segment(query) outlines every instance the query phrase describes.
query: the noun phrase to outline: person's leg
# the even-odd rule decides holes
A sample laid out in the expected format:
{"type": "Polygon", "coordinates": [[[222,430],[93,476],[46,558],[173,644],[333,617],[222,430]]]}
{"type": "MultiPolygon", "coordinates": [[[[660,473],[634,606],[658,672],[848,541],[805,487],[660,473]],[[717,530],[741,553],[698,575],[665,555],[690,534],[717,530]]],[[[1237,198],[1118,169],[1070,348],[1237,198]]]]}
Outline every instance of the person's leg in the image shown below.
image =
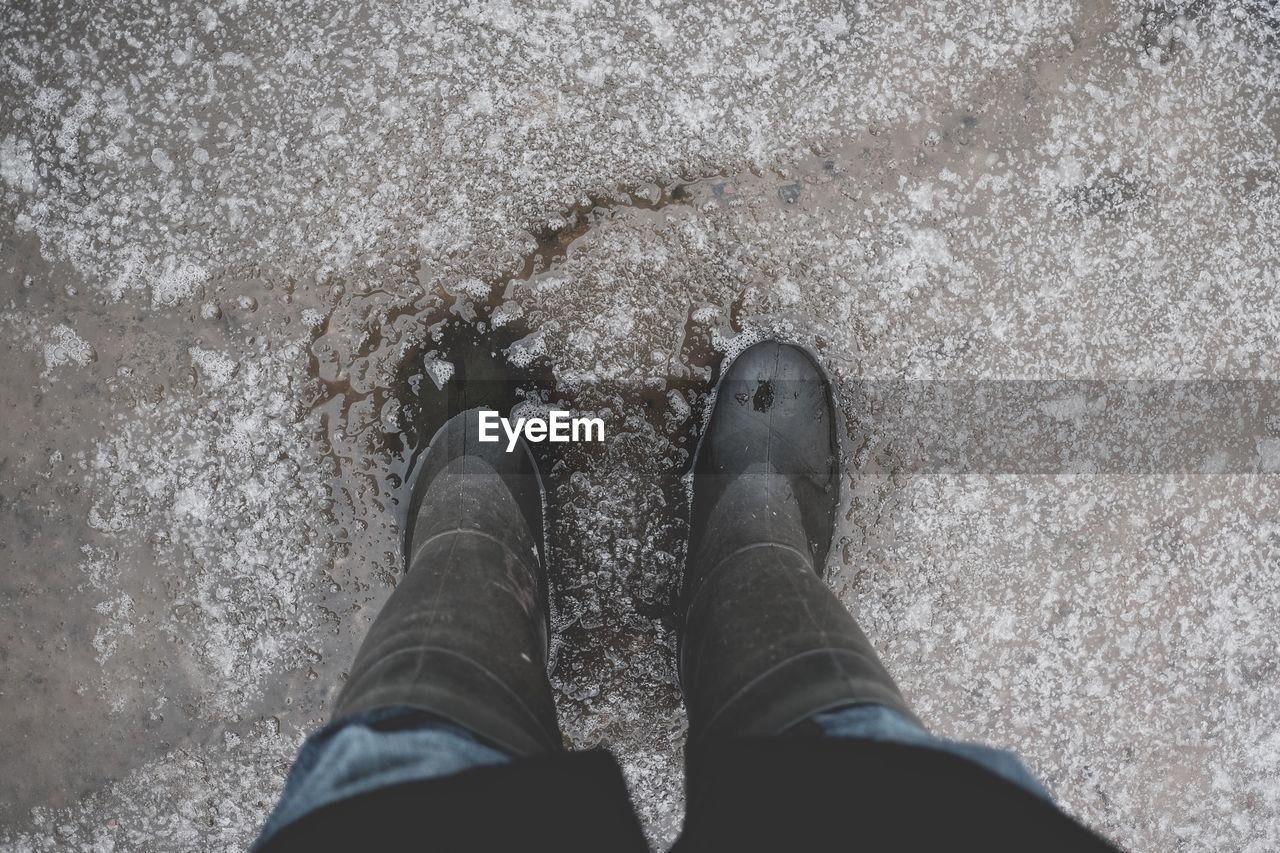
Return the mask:
{"type": "Polygon", "coordinates": [[[912,713],[863,633],[820,576],[831,539],[840,494],[835,411],[826,377],[810,356],[796,347],[770,342],[751,347],[732,363],[718,387],[715,403],[698,448],[694,468],[688,564],[682,587],[683,620],[680,635],[680,673],[689,715],[691,746],[705,739],[778,734],[816,714],[851,705],[872,703],[891,707],[910,718],[912,713]]]}
{"type": "Polygon", "coordinates": [[[770,342],[751,347],[730,366],[718,389],[715,404],[697,451],[693,481],[690,558],[682,589],[681,679],[690,721],[689,738],[691,761],[704,744],[736,738],[789,734],[861,739],[933,748],[964,757],[1044,797],[1046,793],[1011,753],[932,737],[912,712],[859,626],[821,578],[838,504],[840,475],[835,411],[827,378],[811,357],[796,347],[770,342]]]}
{"type": "Polygon", "coordinates": [[[558,752],[562,747],[547,671],[549,640],[546,575],[543,565],[543,492],[535,461],[523,441],[509,454],[501,443],[479,443],[476,409],[454,416],[433,438],[418,467],[409,513],[405,575],[370,628],[335,706],[332,725],[311,737],[301,751],[280,802],[256,843],[260,848],[283,827],[325,805],[383,787],[457,773],[472,768],[558,752]]]}
{"type": "Polygon", "coordinates": [[[534,458],[522,439],[510,454],[502,442],[479,442],[478,409],[453,417],[434,437],[424,457],[409,509],[410,526],[405,545],[407,572],[370,627],[334,709],[335,719],[369,709],[400,705],[421,708],[460,725],[516,755],[535,755],[562,748],[547,671],[549,644],[548,592],[543,564],[543,490],[534,458]]]}

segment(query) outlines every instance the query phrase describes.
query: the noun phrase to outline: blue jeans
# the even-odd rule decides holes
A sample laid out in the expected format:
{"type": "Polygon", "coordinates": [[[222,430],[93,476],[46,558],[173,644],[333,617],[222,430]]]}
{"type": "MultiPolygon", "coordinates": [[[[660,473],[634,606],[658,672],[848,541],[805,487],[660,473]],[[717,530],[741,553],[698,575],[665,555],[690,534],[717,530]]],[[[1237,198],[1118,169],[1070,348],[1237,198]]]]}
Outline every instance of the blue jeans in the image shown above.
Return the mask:
{"type": "MultiPolygon", "coordinates": [[[[279,829],[320,807],[386,786],[444,776],[479,767],[513,761],[512,756],[477,739],[465,729],[420,710],[409,708],[381,708],[336,721],[307,739],[291,769],[281,798],[252,848],[258,848],[279,829]]],[[[936,749],[960,756],[1048,801],[1049,795],[1014,753],[973,743],[946,740],[935,737],[898,712],[880,705],[861,705],[818,714],[811,719],[826,737],[863,739],[936,749]]]]}
{"type": "Polygon", "coordinates": [[[315,809],[383,787],[454,774],[469,769],[512,761],[511,755],[481,742],[465,729],[423,711],[405,707],[377,708],[335,721],[307,739],[289,773],[282,795],[250,851],[258,849],[275,832],[315,809]]]}
{"type": "Polygon", "coordinates": [[[1051,803],[1049,794],[1014,752],[970,742],[948,740],[933,736],[910,719],[892,709],[879,705],[858,705],[816,715],[812,719],[827,737],[855,738],[937,749],[966,759],[1051,803]]]}

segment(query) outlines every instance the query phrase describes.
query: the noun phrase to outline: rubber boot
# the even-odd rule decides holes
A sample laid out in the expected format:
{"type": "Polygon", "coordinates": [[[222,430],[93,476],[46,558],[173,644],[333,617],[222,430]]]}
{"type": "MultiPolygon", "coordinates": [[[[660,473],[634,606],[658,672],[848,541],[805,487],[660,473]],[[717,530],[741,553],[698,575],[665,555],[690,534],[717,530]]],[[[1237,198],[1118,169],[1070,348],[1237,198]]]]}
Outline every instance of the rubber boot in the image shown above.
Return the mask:
{"type": "Polygon", "coordinates": [[[548,603],[543,536],[543,489],[535,462],[524,439],[508,454],[505,441],[479,443],[477,409],[453,416],[435,435],[422,458],[410,502],[405,575],[370,628],[336,704],[334,719],[377,707],[408,706],[429,711],[520,757],[563,749],[546,668],[549,650],[548,603]]]}
{"type": "Polygon", "coordinates": [[[862,631],[822,578],[839,500],[839,460],[834,407],[826,374],[803,349],[768,341],[749,348],[736,359],[723,378],[694,462],[689,559],[682,588],[681,681],[688,711],[690,746],[713,739],[779,734],[820,712],[858,704],[881,703],[916,719],[862,631]]]}

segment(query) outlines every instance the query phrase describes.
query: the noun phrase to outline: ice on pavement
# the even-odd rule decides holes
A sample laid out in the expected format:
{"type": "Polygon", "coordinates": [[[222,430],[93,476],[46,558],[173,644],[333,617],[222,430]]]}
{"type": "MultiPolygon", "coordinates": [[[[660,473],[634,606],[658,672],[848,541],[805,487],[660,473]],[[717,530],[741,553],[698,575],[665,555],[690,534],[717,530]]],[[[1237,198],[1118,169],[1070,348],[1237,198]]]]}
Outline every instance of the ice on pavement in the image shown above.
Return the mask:
{"type": "MultiPolygon", "coordinates": [[[[1066,809],[1133,851],[1280,848],[1280,538],[1275,421],[1258,438],[1256,473],[942,470],[925,467],[862,418],[861,380],[1280,379],[1280,143],[1280,19],[1268,3],[725,3],[507,2],[99,3],[75,8],[34,0],[0,10],[0,332],[8,365],[0,373],[0,539],[5,666],[0,667],[0,845],[9,850],[243,849],[274,801],[299,741],[323,722],[360,638],[401,572],[395,502],[403,495],[407,373],[449,378],[449,323],[492,322],[513,361],[548,371],[568,405],[606,417],[609,442],[568,447],[548,470],[558,643],[553,681],[568,743],[615,749],[655,847],[679,831],[684,720],[675,673],[670,597],[683,559],[680,476],[715,357],[770,334],[811,346],[832,374],[847,422],[845,501],[830,576],[924,720],[942,735],[986,740],[1018,750],[1066,809]]],[[[1094,403],[1070,398],[1048,414],[1068,419],[1094,403]]]]}

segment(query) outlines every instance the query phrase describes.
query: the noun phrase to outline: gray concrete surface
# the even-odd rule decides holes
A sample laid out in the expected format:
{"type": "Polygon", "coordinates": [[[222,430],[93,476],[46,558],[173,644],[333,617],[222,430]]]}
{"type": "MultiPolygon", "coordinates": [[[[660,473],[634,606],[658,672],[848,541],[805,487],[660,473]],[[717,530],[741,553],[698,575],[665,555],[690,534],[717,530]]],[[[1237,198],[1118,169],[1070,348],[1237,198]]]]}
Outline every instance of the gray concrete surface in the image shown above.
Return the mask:
{"type": "MultiPolygon", "coordinates": [[[[13,2],[0,9],[0,630],[0,846],[12,850],[226,850],[244,847],[273,801],[298,742],[322,721],[356,645],[399,573],[394,504],[402,492],[404,379],[422,353],[449,360],[431,330],[486,303],[520,339],[510,356],[552,370],[565,400],[608,416],[609,445],[570,447],[548,475],[559,511],[551,532],[560,637],[554,683],[568,743],[616,749],[656,847],[679,829],[683,727],[667,601],[682,558],[679,475],[708,357],[773,333],[815,348],[834,375],[848,424],[846,503],[831,578],[926,721],[941,733],[1017,748],[1066,809],[1133,851],[1270,851],[1280,848],[1280,473],[1280,419],[1262,418],[1224,464],[1185,464],[1176,453],[1138,472],[1095,465],[1066,443],[1061,466],[929,465],[868,414],[863,381],[1276,379],[1280,369],[1279,21],[1270,3],[672,2],[136,3],[13,2]]],[[[1109,395],[1104,384],[1044,408],[1048,419],[1085,420],[1109,395]]]]}

